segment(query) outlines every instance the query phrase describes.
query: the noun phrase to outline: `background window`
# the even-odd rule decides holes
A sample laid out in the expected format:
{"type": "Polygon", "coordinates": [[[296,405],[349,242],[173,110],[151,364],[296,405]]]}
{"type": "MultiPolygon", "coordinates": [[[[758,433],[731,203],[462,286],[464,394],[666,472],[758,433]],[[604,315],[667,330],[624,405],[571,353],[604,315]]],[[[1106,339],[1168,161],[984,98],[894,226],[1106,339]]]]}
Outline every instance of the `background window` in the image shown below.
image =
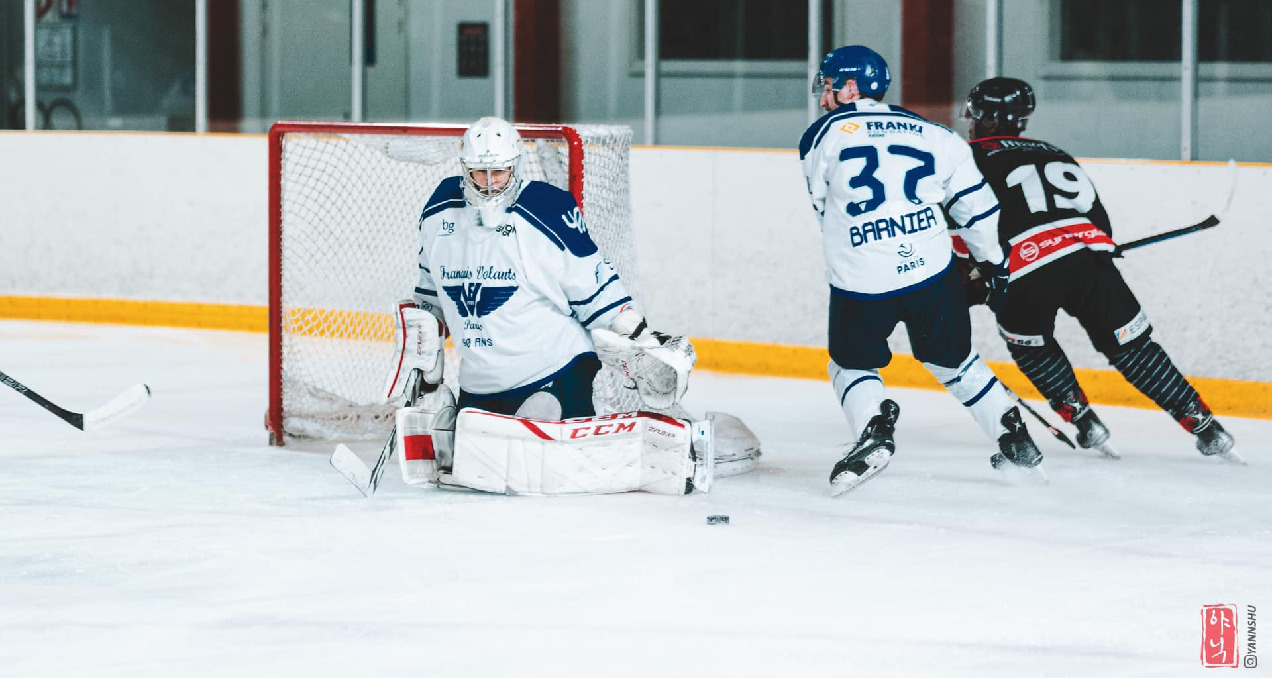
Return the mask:
{"type": "MultiPolygon", "coordinates": [[[[663,60],[784,60],[807,61],[808,3],[784,0],[680,0],[659,2],[659,58],[663,60]]],[[[832,32],[832,0],[822,0],[822,51],[829,51],[832,32]]],[[[637,26],[637,48],[643,53],[644,39],[643,30],[637,26]]],[[[644,17],[644,0],[638,2],[637,17],[644,17]]]]}
{"type": "MultiPolygon", "coordinates": [[[[1060,0],[1060,60],[1065,61],[1157,62],[1179,61],[1181,52],[1181,0],[1121,0],[1117,2],[1098,0],[1060,0]]],[[[1267,0],[1198,0],[1198,59],[1203,62],[1272,62],[1272,3],[1267,0]]]]}

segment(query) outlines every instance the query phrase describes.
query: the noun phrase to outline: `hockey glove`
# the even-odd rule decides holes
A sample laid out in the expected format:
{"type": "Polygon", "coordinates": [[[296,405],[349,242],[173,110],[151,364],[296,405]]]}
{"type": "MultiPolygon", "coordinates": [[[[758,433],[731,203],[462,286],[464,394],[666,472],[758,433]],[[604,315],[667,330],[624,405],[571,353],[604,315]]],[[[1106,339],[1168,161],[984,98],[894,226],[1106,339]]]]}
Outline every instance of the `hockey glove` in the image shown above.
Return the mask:
{"type": "Polygon", "coordinates": [[[1009,271],[1005,267],[984,262],[977,262],[976,266],[988,289],[986,303],[995,314],[1000,311],[1006,303],[1008,291],[1009,271]]]}
{"type": "Polygon", "coordinates": [[[968,306],[970,307],[987,303],[989,292],[988,283],[979,275],[969,257],[956,256],[955,261],[961,276],[962,283],[968,306]]]}
{"type": "Polygon", "coordinates": [[[395,369],[388,376],[385,388],[387,400],[397,400],[405,395],[408,377],[412,369],[420,370],[422,383],[418,385],[422,391],[429,391],[443,380],[444,362],[442,339],[444,328],[434,315],[417,307],[414,301],[400,301],[395,310],[395,331],[398,354],[394,364],[395,369]]]}
{"type": "Polygon", "coordinates": [[[634,311],[624,311],[613,323],[610,329],[593,330],[592,335],[595,346],[602,363],[620,372],[628,379],[629,387],[635,388],[646,406],[655,409],[668,409],[681,399],[687,390],[689,374],[696,362],[696,354],[691,343],[683,336],[674,337],[649,329],[643,318],[634,311]]]}

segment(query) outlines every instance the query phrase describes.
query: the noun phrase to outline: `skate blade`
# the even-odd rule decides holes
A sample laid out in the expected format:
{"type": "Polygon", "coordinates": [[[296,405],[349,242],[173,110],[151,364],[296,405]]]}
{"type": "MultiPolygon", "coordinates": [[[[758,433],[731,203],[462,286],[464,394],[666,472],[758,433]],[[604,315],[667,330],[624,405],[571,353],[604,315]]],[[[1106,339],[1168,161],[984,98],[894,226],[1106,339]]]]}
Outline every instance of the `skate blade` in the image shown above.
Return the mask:
{"type": "Polygon", "coordinates": [[[1248,462],[1236,452],[1235,447],[1225,452],[1214,456],[1229,464],[1239,466],[1248,466],[1248,462]]]}
{"type": "Polygon", "coordinates": [[[864,483],[886,468],[890,462],[891,456],[886,450],[879,450],[869,455],[859,463],[867,465],[860,473],[854,473],[850,470],[846,470],[836,477],[830,484],[830,494],[832,498],[842,495],[864,483]]]}
{"type": "Polygon", "coordinates": [[[1104,457],[1115,460],[1120,460],[1122,457],[1112,445],[1106,442],[1092,448],[1101,453],[1104,457]]]}
{"type": "Polygon", "coordinates": [[[1000,464],[996,464],[994,467],[1009,485],[1024,487],[1031,486],[1035,487],[1049,485],[1049,480],[1041,464],[1034,467],[1024,467],[1008,461],[1004,458],[1000,464]]]}

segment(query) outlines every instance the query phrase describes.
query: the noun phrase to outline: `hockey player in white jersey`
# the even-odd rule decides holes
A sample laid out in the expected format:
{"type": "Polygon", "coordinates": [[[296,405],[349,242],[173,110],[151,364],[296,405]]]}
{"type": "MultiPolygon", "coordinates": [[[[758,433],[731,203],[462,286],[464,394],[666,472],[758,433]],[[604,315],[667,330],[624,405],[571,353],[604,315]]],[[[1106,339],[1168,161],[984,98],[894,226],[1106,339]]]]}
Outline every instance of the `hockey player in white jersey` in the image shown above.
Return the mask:
{"type": "Polygon", "coordinates": [[[952,264],[951,238],[946,227],[955,227],[990,278],[993,305],[1001,304],[1006,294],[1006,258],[997,238],[998,202],[978,170],[965,142],[953,132],[900,107],[881,103],[892,78],[883,57],[867,47],[852,45],[827,53],[813,86],[827,114],[810,126],[800,142],[800,157],[812,203],[821,223],[826,269],[830,286],[829,333],[829,372],[835,392],[856,440],[830,475],[832,496],[844,493],[884,469],[895,451],[893,436],[900,406],[886,398],[878,371],[892,360],[887,339],[899,321],[906,324],[914,356],[961,402],[1000,449],[989,459],[995,468],[1033,469],[1042,459],[1008,393],[972,348],[970,322],[959,274],[952,264]]]}
{"type": "Polygon", "coordinates": [[[595,416],[592,381],[604,363],[623,372],[649,408],[668,408],[684,394],[695,356],[688,340],[653,331],[636,308],[620,277],[591,240],[575,196],[548,183],[523,180],[519,172],[520,138],[514,126],[499,118],[481,118],[464,133],[460,155],[463,174],[442,180],[420,215],[419,277],[412,300],[398,305],[401,358],[387,388],[391,399],[415,390],[411,406],[398,411],[398,441],[404,478],[409,484],[439,482],[489,491],[522,494],[563,494],[643,490],[678,494],[708,488],[712,471],[710,422],[686,422],[641,411],[595,416]],[[458,401],[443,382],[442,342],[448,332],[460,356],[458,401]]]}

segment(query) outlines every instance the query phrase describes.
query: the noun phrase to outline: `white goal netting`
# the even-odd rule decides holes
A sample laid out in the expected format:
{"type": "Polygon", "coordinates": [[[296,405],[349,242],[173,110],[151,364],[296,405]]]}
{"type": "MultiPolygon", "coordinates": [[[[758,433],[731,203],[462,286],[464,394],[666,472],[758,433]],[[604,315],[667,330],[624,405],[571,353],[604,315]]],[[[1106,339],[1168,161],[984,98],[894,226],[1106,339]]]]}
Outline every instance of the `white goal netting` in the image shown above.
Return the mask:
{"type": "MultiPolygon", "coordinates": [[[[271,403],[267,422],[281,444],[280,430],[288,436],[334,439],[379,438],[388,434],[396,404],[384,401],[384,385],[396,357],[392,311],[398,300],[410,298],[418,277],[418,218],[426,202],[441,179],[460,174],[458,158],[460,127],[280,123],[271,134],[271,239],[271,403]]],[[[526,179],[541,180],[582,195],[582,207],[591,236],[619,272],[635,299],[640,295],[630,211],[628,166],[631,132],[630,127],[574,125],[582,144],[570,145],[568,127],[521,126],[524,144],[520,169],[526,179]]],[[[616,376],[603,369],[596,386],[598,411],[637,409],[635,394],[621,387],[616,376]]],[[[447,379],[455,389],[457,357],[448,349],[447,379]]]]}

